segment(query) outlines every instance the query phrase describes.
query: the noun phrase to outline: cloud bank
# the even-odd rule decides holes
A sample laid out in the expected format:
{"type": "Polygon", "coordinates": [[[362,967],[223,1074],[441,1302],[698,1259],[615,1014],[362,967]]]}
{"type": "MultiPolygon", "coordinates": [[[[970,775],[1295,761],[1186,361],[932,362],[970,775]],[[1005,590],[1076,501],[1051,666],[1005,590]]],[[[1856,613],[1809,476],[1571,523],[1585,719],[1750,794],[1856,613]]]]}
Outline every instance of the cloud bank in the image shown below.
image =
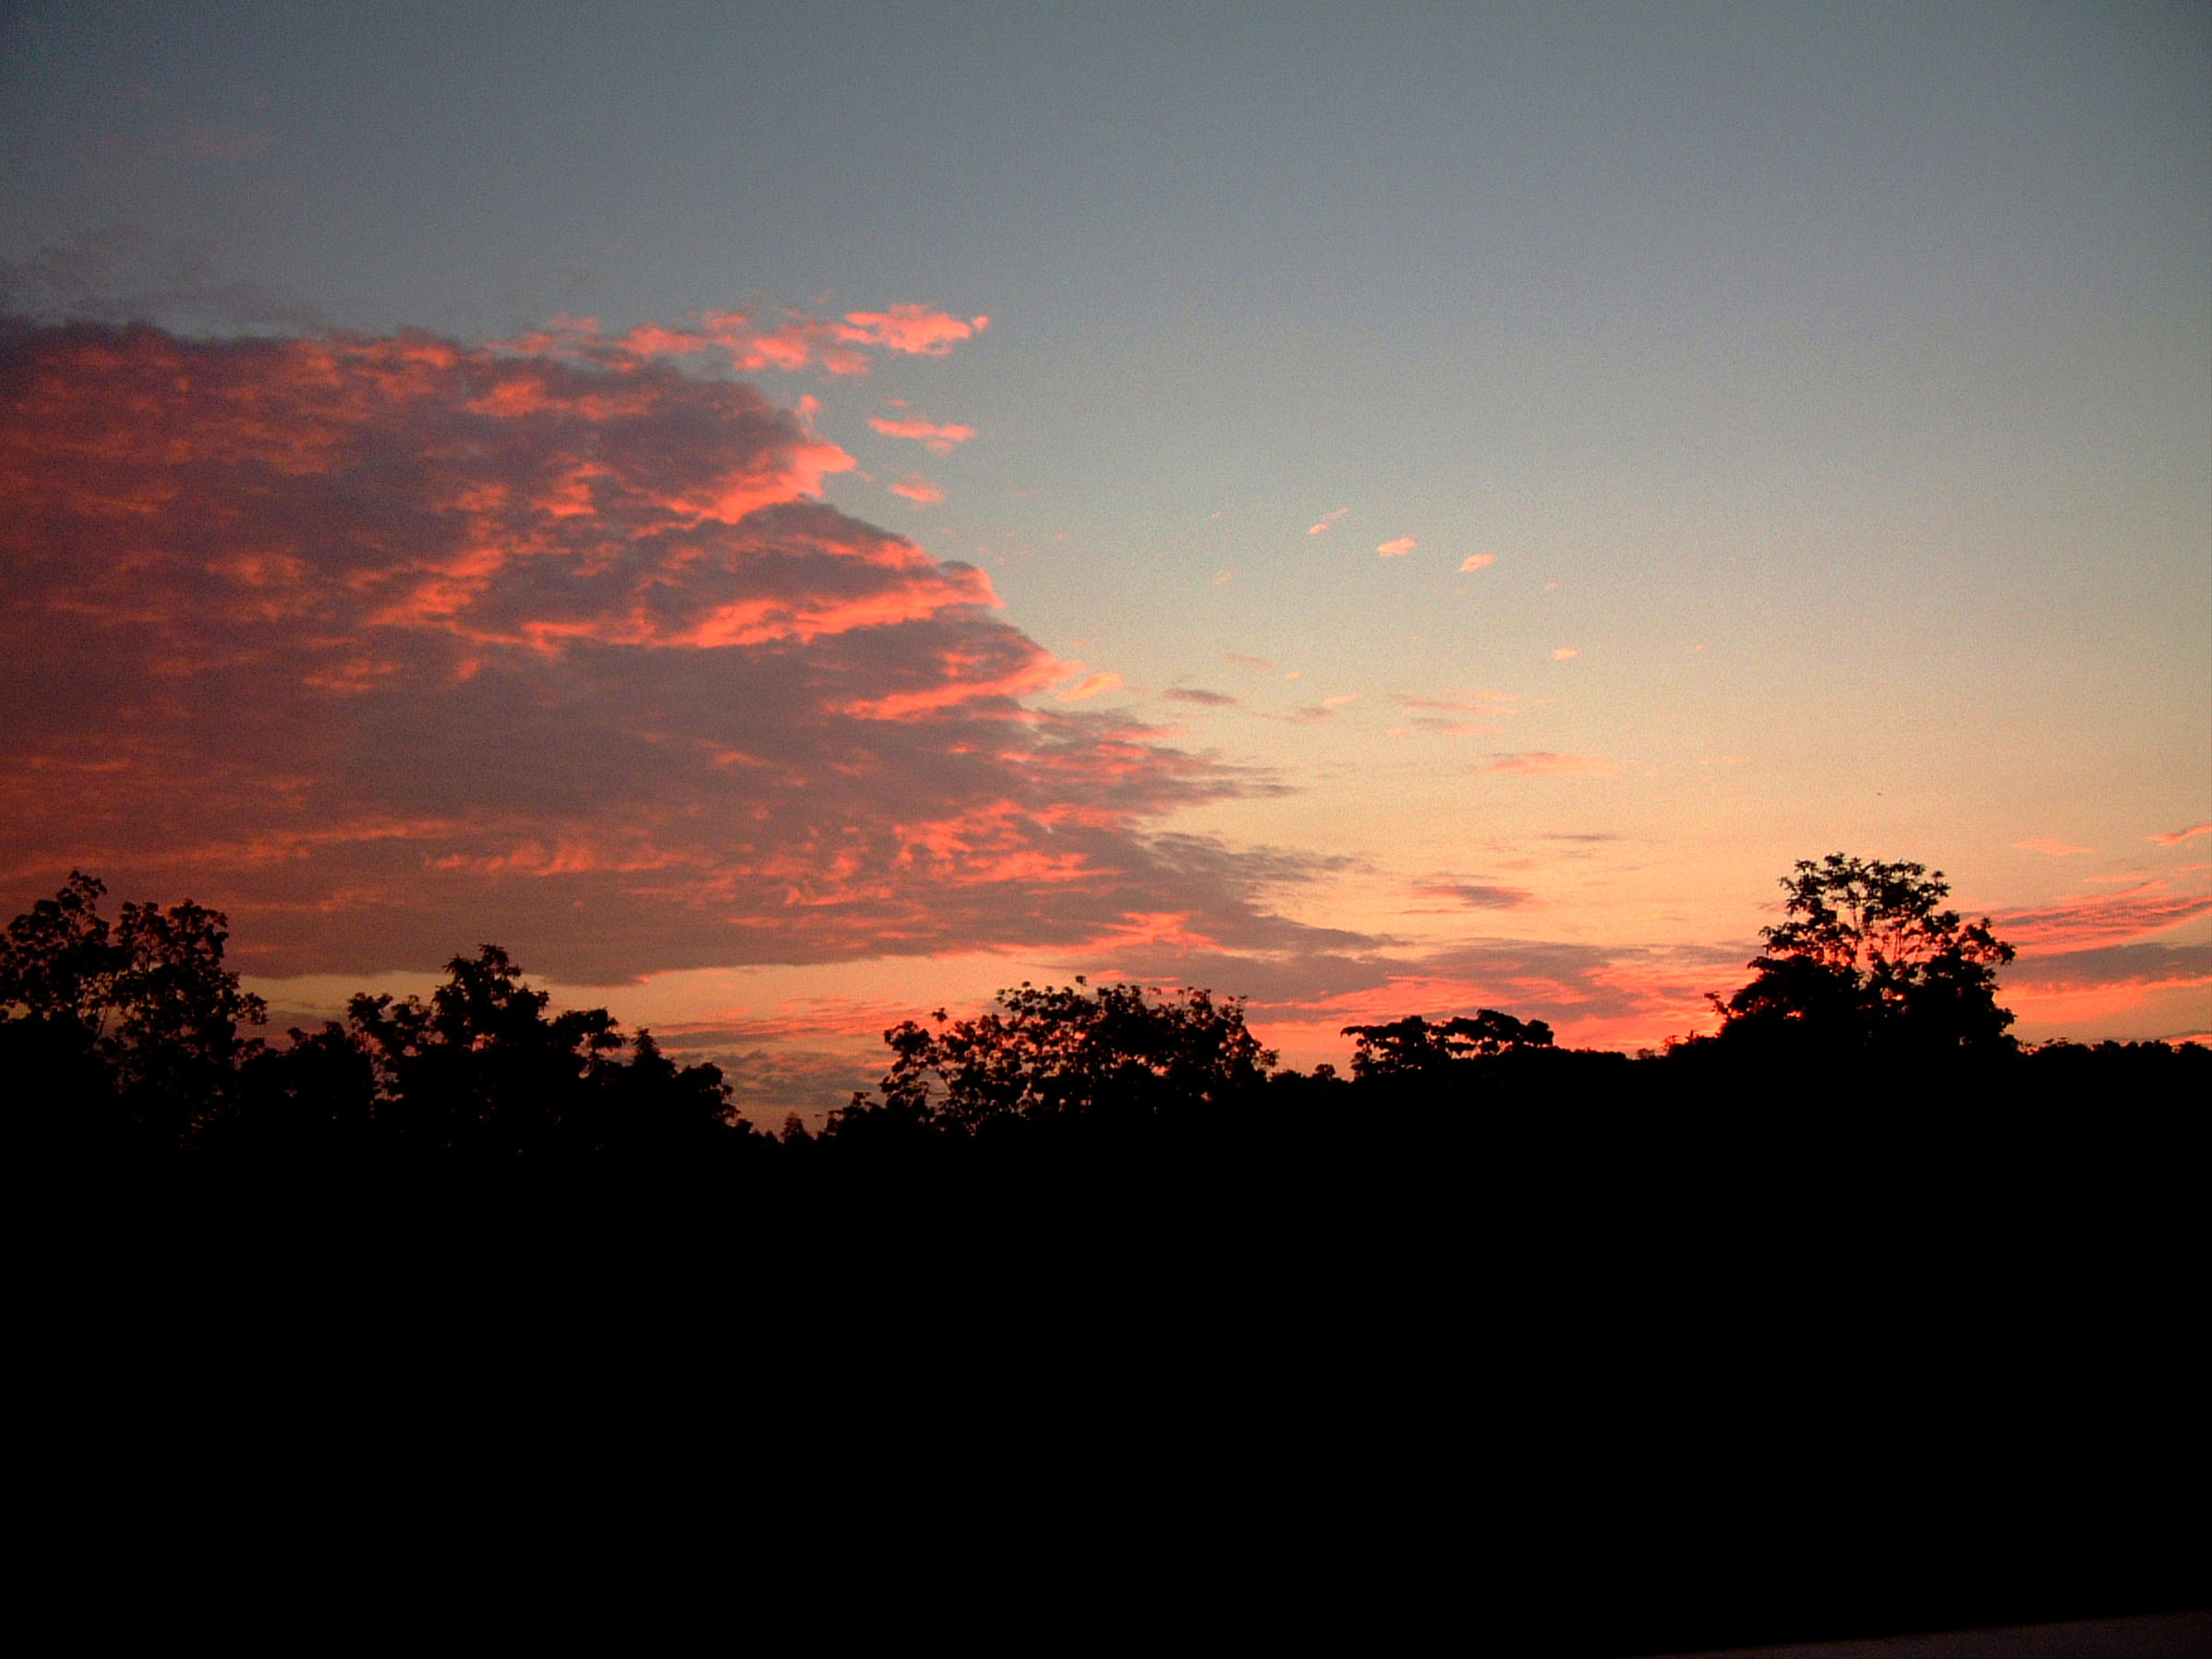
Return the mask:
{"type": "Polygon", "coordinates": [[[1176,808],[1270,787],[1116,717],[1022,704],[1071,671],[1003,619],[987,576],[836,511],[816,498],[853,459],[716,362],[857,373],[870,349],[940,355],[984,324],[896,306],[836,321],[713,318],[610,338],[580,323],[493,347],[418,335],[186,340],[150,327],[0,325],[0,878],[19,908],[80,865],[130,897],[194,898],[230,911],[240,965],[262,974],[420,968],[496,939],[541,974],[604,984],[664,969],[996,947],[1076,949],[1128,938],[1186,937],[1226,950],[1289,948],[1306,936],[1265,902],[1309,866],[1154,832],[1176,808]]]}

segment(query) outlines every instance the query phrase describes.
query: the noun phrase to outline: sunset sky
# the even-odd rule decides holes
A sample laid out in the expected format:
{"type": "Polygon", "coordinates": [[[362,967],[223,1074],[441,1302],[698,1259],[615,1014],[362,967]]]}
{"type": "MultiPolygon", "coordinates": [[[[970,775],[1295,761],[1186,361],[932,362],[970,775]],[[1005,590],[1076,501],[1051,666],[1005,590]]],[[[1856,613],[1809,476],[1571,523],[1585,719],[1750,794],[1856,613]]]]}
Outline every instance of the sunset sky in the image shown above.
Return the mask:
{"type": "Polygon", "coordinates": [[[1834,850],[1932,865],[2022,953],[2003,982],[2023,1038],[2212,1033],[2212,10],[2203,6],[8,6],[0,68],[0,901],[11,916],[85,867],[124,899],[198,900],[229,912],[233,959],[287,1023],[335,1013],[350,989],[424,990],[446,958],[497,940],[540,982],[724,1065],[755,1117],[822,1112],[882,1070],[886,1025],[1022,981],[1131,978],[1238,994],[1287,1064],[1346,1060],[1347,1021],[1501,1006],[1585,1045],[1643,1047],[1712,1022],[1703,994],[1738,985],[1792,862],[1834,850]]]}

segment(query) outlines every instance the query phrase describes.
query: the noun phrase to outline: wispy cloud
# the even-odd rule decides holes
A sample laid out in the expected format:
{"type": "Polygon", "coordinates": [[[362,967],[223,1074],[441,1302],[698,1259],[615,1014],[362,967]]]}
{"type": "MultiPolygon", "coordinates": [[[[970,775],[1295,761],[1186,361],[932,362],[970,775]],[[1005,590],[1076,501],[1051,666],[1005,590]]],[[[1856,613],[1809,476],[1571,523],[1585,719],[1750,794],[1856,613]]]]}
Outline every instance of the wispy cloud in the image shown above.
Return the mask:
{"type": "Polygon", "coordinates": [[[1418,544],[1412,535],[1405,535],[1380,544],[1375,550],[1382,558],[1401,557],[1411,553],[1418,544]]]}
{"type": "Polygon", "coordinates": [[[1417,885],[1413,890],[1418,897],[1450,900],[1456,907],[1485,910],[1523,908],[1533,902],[1534,895],[1525,889],[1491,884],[1440,880],[1417,885]]]}
{"type": "Polygon", "coordinates": [[[1308,535],[1316,535],[1327,533],[1333,525],[1348,514],[1349,508],[1337,508],[1323,514],[1318,521],[1309,527],[1308,535]]]}
{"type": "Polygon", "coordinates": [[[1120,688],[1124,681],[1118,673],[1108,671],[1090,674],[1076,681],[1058,693],[1058,701],[1074,702],[1085,700],[1120,688]]]}
{"type": "Polygon", "coordinates": [[[1495,556],[1488,553],[1476,553],[1465,558],[1459,568],[1460,573],[1469,573],[1488,568],[1496,562],[1495,556]]]}
{"type": "Polygon", "coordinates": [[[1430,711],[1494,716],[1512,713],[1521,697],[1516,693],[1495,690],[1479,690],[1439,698],[1423,697],[1395,693],[1394,701],[1410,710],[1430,711]]]}
{"type": "Polygon", "coordinates": [[[957,446],[972,439],[976,434],[974,427],[956,424],[939,424],[919,418],[888,419],[872,416],[867,422],[877,432],[889,436],[918,441],[933,453],[941,456],[950,455],[957,446]]]}
{"type": "Polygon", "coordinates": [[[940,486],[918,475],[909,475],[888,486],[890,492],[922,504],[933,504],[945,500],[945,491],[940,486]]]}
{"type": "Polygon", "coordinates": [[[523,337],[498,344],[497,350],[532,357],[557,357],[612,366],[658,357],[721,356],[736,371],[794,372],[811,368],[840,377],[867,373],[870,350],[940,358],[989,325],[987,316],[962,320],[926,305],[899,304],[883,312],[849,312],[840,321],[786,308],[771,317],[746,312],[702,312],[677,324],[644,323],[618,336],[603,335],[594,318],[562,317],[523,337]]]}
{"type": "Polygon", "coordinates": [[[2147,840],[2163,846],[2177,845],[2196,836],[2212,833],[2212,821],[2206,821],[2177,831],[2151,835],[2147,840]]]}
{"type": "Polygon", "coordinates": [[[1481,770],[1491,772],[1537,776],[1570,775],[1613,775],[1618,771],[1615,763],[1603,756],[1542,751],[1492,753],[1481,770]]]}
{"type": "Polygon", "coordinates": [[[1241,706],[1238,699],[1230,695],[1199,688],[1173,688],[1161,694],[1166,700],[1207,707],[1230,707],[1241,706]]]}
{"type": "Polygon", "coordinates": [[[2064,950],[2130,942],[2212,912],[2212,894],[2174,891],[2161,881],[2150,880],[2117,892],[2069,899],[2054,904],[2001,912],[1994,920],[1999,935],[2019,947],[2032,947],[2041,951],[2064,950]]]}

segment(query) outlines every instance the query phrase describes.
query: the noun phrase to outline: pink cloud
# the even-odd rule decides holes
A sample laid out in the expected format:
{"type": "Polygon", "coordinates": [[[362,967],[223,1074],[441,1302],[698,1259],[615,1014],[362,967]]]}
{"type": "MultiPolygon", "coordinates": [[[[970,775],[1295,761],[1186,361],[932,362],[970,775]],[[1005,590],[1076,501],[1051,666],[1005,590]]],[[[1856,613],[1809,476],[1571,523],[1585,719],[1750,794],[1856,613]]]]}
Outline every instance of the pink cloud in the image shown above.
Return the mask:
{"type": "Polygon", "coordinates": [[[1552,653],[1553,660],[1562,662],[1578,659],[1581,653],[1577,649],[1571,647],[1559,647],[1552,653]]]}
{"type": "Polygon", "coordinates": [[[886,435],[912,440],[920,442],[933,453],[942,456],[949,455],[958,445],[972,439],[976,434],[973,427],[953,424],[942,425],[923,419],[888,419],[870,418],[868,423],[874,429],[886,435]]]}
{"type": "Polygon", "coordinates": [[[839,377],[866,374],[869,348],[939,358],[988,325],[988,317],[959,320],[928,306],[895,304],[886,312],[852,312],[840,322],[785,308],[772,321],[743,311],[701,312],[677,324],[643,323],[618,336],[603,336],[594,319],[561,317],[534,333],[499,345],[498,349],[524,356],[580,359],[608,368],[634,366],[661,357],[720,356],[739,372],[820,371],[839,377]]]}
{"type": "Polygon", "coordinates": [[[1997,935],[2016,946],[2041,952],[2124,944],[2212,912],[2212,894],[2176,892],[2155,879],[2118,892],[2069,899],[2055,904],[2001,912],[1994,918],[1997,935]]]}
{"type": "Polygon", "coordinates": [[[932,504],[945,500],[945,492],[941,487],[917,475],[909,475],[889,486],[890,492],[923,504],[932,504]]]}
{"type": "Polygon", "coordinates": [[[1488,568],[1496,562],[1494,554],[1477,553],[1467,556],[1459,568],[1460,573],[1469,573],[1488,568]]]}
{"type": "Polygon", "coordinates": [[[18,910],[81,865],[130,897],[194,898],[229,911],[238,961],[256,973],[420,969],[492,938],[540,972],[590,983],[676,968],[987,948],[1043,949],[1101,936],[1132,915],[1174,915],[1227,948],[1289,948],[1308,935],[1262,902],[1282,862],[1158,832],[1165,814],[1270,786],[1120,717],[1026,705],[1070,670],[1003,619],[987,576],[829,508],[817,494],[851,459],[745,382],[686,372],[677,355],[620,346],[477,347],[419,335],[187,340],[148,328],[11,326],[0,338],[0,880],[18,910]]]}
{"type": "Polygon", "coordinates": [[[1349,508],[1339,508],[1324,513],[1316,523],[1310,526],[1308,532],[1309,535],[1316,535],[1327,533],[1335,524],[1346,516],[1349,512],[1349,508]]]}
{"type": "Polygon", "coordinates": [[[1406,535],[1380,544],[1376,550],[1379,556],[1385,558],[1400,557],[1411,553],[1418,545],[1414,537],[1406,535]]]}
{"type": "Polygon", "coordinates": [[[2178,831],[2152,835],[2147,839],[2156,843],[2164,846],[2177,845],[2196,836],[2212,833],[2212,821],[2206,821],[2178,831]]]}
{"type": "Polygon", "coordinates": [[[838,337],[851,342],[880,346],[904,354],[937,357],[947,355],[957,344],[986,330],[992,319],[984,315],[961,320],[925,304],[894,304],[885,312],[850,312],[836,331],[838,337]]]}
{"type": "Polygon", "coordinates": [[[1481,769],[1486,771],[1535,776],[1573,775],[1614,775],[1618,770],[1613,762],[1602,756],[1539,751],[1494,753],[1489,758],[1489,764],[1481,769]]]}

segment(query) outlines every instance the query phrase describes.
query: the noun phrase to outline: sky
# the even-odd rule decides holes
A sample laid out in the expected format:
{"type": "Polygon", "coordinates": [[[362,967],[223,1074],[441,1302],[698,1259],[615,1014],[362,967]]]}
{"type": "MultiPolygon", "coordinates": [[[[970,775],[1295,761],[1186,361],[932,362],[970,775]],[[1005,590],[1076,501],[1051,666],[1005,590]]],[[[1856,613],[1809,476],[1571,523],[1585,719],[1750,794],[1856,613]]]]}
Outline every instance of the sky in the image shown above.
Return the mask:
{"type": "Polygon", "coordinates": [[[883,1070],[887,1025],[1020,982],[1130,979],[1236,994],[1286,1064],[1345,1063],[1352,1021],[1500,1006],[1586,1045],[1642,1048],[1714,1023],[1705,994],[1740,985],[1794,862],[1833,851],[1928,865],[2021,951],[2002,982],[2023,1038],[2212,1034],[2212,12],[2201,6],[191,6],[4,8],[0,19],[0,900],[13,915],[82,866],[124,899],[199,900],[231,917],[231,959],[288,1022],[335,1014],[352,989],[424,990],[449,957],[498,941],[542,984],[724,1065],[748,1114],[818,1116],[883,1070]]]}

